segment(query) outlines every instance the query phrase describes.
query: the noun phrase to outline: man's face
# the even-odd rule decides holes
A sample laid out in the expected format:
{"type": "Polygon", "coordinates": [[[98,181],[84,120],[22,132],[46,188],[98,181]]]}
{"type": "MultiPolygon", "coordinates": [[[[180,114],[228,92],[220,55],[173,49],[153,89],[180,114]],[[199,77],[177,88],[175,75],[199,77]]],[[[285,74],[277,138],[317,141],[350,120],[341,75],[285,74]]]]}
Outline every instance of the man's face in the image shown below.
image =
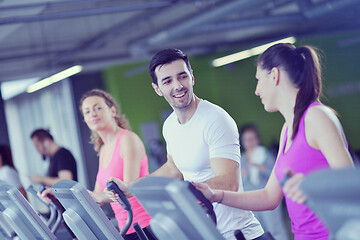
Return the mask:
{"type": "Polygon", "coordinates": [[[178,109],[182,110],[187,108],[191,102],[193,96],[193,92],[194,78],[192,74],[187,67],[185,62],[181,59],[172,62],[164,65],[160,65],[156,67],[155,72],[158,81],[158,85],[153,83],[152,85],[155,91],[159,96],[163,96],[166,100],[174,109],[178,109]]]}
{"type": "Polygon", "coordinates": [[[37,151],[41,154],[44,159],[45,159],[45,158],[49,153],[49,143],[47,139],[46,139],[42,141],[40,141],[37,137],[33,137],[35,138],[32,138],[33,143],[37,151]]]}
{"type": "Polygon", "coordinates": [[[251,130],[246,130],[242,135],[241,143],[245,151],[254,149],[256,147],[260,144],[260,141],[255,131],[251,130]]]}

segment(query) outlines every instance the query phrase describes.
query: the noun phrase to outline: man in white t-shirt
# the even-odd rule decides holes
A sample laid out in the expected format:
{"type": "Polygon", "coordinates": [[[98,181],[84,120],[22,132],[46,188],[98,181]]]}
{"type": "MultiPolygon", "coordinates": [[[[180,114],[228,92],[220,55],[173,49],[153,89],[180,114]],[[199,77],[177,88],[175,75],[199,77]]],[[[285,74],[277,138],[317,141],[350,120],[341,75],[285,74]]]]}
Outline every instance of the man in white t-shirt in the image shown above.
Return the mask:
{"type": "MultiPolygon", "coordinates": [[[[163,133],[167,147],[167,162],[150,175],[155,176],[164,176],[196,182],[205,182],[212,188],[234,191],[243,191],[242,183],[239,183],[239,173],[240,153],[238,131],[234,120],[221,108],[205,100],[200,99],[193,93],[194,79],[193,73],[187,57],[184,53],[176,49],[169,49],[158,52],[150,62],[149,70],[153,81],[152,86],[157,94],[164,97],[174,111],[166,120],[163,127],[163,133]]],[[[213,207],[217,217],[217,227],[225,239],[235,239],[233,231],[240,229],[247,239],[255,239],[264,234],[262,227],[250,211],[246,211],[226,206],[215,202],[213,207]]],[[[124,186],[119,187],[124,191],[124,186]]]]}

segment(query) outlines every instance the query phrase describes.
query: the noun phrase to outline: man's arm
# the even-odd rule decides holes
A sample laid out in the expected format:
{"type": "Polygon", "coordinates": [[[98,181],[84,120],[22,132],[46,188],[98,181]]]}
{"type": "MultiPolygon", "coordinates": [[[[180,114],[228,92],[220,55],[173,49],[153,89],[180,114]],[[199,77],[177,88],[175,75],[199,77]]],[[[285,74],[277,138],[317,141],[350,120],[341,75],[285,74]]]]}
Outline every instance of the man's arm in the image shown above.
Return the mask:
{"type": "MultiPolygon", "coordinates": [[[[170,178],[183,179],[183,176],[179,169],[176,166],[171,156],[167,154],[167,162],[164,164],[158,169],[149,175],[150,176],[168,177],[170,178]]],[[[133,197],[133,194],[131,193],[129,188],[130,188],[132,184],[136,183],[137,181],[141,179],[142,178],[137,178],[136,180],[129,183],[124,182],[116,178],[112,177],[106,181],[109,181],[107,182],[113,181],[117,184],[120,189],[125,195],[128,198],[133,197]]],[[[104,191],[106,194],[107,198],[111,199],[113,201],[117,201],[120,197],[112,191],[105,189],[104,191]]]]}
{"type": "Polygon", "coordinates": [[[35,175],[31,176],[31,181],[35,183],[42,184],[43,184],[50,187],[56,183],[61,180],[67,179],[68,180],[73,180],[73,175],[71,171],[69,170],[60,170],[58,173],[58,177],[52,177],[35,175]]]}
{"type": "Polygon", "coordinates": [[[211,158],[210,161],[211,168],[215,175],[213,178],[211,178],[204,182],[210,186],[210,188],[214,189],[218,189],[232,191],[238,191],[239,185],[239,165],[240,164],[235,161],[229,159],[223,158],[211,158]]]}
{"type": "Polygon", "coordinates": [[[183,176],[179,169],[176,166],[171,156],[168,153],[167,158],[167,162],[164,164],[158,169],[149,175],[150,176],[157,176],[174,178],[183,180],[183,176]]]}

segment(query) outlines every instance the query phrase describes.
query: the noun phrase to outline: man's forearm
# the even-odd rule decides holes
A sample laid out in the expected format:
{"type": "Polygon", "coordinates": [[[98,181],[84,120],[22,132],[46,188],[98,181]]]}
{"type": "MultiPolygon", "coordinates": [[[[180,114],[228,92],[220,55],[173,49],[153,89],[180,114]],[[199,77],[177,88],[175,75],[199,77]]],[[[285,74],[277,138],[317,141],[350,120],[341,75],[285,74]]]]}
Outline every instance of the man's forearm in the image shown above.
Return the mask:
{"type": "Polygon", "coordinates": [[[239,185],[239,181],[238,179],[234,179],[234,177],[222,175],[220,176],[216,176],[207,180],[208,181],[204,181],[204,183],[208,184],[210,188],[214,189],[218,189],[230,191],[238,191],[239,185]]]}
{"type": "Polygon", "coordinates": [[[126,197],[133,197],[133,195],[129,190],[130,187],[134,184],[142,179],[150,176],[163,177],[175,178],[179,179],[183,179],[183,177],[180,171],[176,169],[171,169],[173,168],[169,167],[167,163],[165,163],[159,168],[155,171],[148,175],[149,176],[140,177],[130,182],[126,183],[126,197]]]}
{"type": "Polygon", "coordinates": [[[170,166],[170,164],[169,163],[165,163],[158,169],[150,174],[149,176],[150,176],[169,177],[170,178],[183,179],[183,175],[181,173],[177,168],[170,166]]]}

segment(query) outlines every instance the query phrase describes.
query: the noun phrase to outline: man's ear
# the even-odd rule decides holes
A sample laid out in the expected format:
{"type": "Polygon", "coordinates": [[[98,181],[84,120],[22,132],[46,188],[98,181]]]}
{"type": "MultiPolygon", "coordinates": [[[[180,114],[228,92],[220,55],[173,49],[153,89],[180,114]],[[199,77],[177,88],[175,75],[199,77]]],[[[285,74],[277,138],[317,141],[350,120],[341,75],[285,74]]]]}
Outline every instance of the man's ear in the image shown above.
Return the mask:
{"type": "Polygon", "coordinates": [[[46,149],[47,151],[49,149],[50,145],[50,140],[48,139],[44,139],[42,143],[43,145],[46,149]]]}
{"type": "Polygon", "coordinates": [[[275,67],[273,67],[271,71],[271,78],[272,80],[276,87],[279,83],[280,79],[280,73],[279,68],[275,67]]]}
{"type": "Polygon", "coordinates": [[[155,91],[159,96],[163,96],[163,95],[158,86],[159,85],[157,85],[154,83],[152,83],[152,86],[155,91]]]}

